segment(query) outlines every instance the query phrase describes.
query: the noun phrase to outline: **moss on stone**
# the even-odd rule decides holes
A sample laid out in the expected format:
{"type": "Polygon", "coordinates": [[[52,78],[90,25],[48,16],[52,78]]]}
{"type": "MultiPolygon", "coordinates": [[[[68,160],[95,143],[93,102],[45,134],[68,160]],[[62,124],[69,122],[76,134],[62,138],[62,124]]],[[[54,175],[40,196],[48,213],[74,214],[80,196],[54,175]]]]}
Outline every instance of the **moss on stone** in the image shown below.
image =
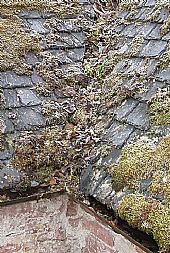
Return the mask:
{"type": "Polygon", "coordinates": [[[0,22],[1,41],[0,48],[0,70],[3,71],[7,69],[16,69],[16,71],[22,64],[22,69],[23,68],[26,67],[22,63],[21,58],[26,55],[29,51],[37,51],[39,47],[38,44],[38,38],[32,36],[26,32],[25,32],[23,28],[23,24],[21,20],[14,16],[13,18],[1,19],[0,22]],[[14,28],[15,25],[15,30],[14,28]]]}
{"type": "Polygon", "coordinates": [[[141,180],[145,179],[152,178],[152,181],[150,185],[147,190],[149,194],[155,197],[160,193],[165,202],[168,202],[170,198],[169,182],[170,172],[170,137],[165,137],[167,138],[162,139],[157,147],[151,148],[152,144],[151,140],[142,138],[138,140],[135,144],[131,144],[127,146],[123,149],[119,163],[112,166],[108,169],[113,179],[114,184],[119,190],[126,186],[131,190],[138,190],[141,180]]]}
{"type": "Polygon", "coordinates": [[[167,20],[166,19],[160,29],[161,35],[164,35],[169,32],[170,28],[170,17],[168,17],[167,20]]]}
{"type": "Polygon", "coordinates": [[[165,126],[170,125],[170,92],[169,88],[166,88],[162,89],[151,99],[149,107],[150,111],[151,123],[154,125],[163,125],[165,126]]]}
{"type": "Polygon", "coordinates": [[[169,205],[165,206],[153,200],[145,198],[143,195],[138,195],[132,194],[124,197],[121,203],[118,207],[118,213],[120,217],[128,222],[132,226],[150,234],[151,234],[158,244],[160,249],[159,253],[160,252],[164,252],[168,253],[170,249],[170,209],[169,205]]]}

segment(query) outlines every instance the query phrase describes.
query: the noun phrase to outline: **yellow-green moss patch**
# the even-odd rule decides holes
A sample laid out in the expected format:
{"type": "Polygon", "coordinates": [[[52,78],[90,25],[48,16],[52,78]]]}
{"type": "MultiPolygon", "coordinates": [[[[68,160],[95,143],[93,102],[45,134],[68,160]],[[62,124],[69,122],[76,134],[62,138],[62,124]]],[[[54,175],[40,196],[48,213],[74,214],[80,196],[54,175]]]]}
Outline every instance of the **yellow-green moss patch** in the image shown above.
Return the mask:
{"type": "Polygon", "coordinates": [[[169,205],[165,206],[155,201],[148,199],[147,199],[142,195],[138,195],[132,194],[124,197],[121,203],[118,208],[118,213],[121,218],[127,221],[130,225],[143,231],[153,235],[153,237],[157,242],[159,246],[160,250],[160,252],[164,252],[168,253],[170,249],[170,209],[169,205]]]}

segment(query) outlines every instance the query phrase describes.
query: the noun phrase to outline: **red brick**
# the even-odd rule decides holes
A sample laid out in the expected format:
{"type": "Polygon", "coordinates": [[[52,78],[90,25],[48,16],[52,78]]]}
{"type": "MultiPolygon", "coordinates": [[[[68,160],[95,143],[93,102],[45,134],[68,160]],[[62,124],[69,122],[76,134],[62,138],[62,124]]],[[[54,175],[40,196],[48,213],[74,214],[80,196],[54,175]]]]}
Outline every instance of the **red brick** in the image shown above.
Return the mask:
{"type": "Polygon", "coordinates": [[[67,207],[66,216],[76,216],[77,214],[77,208],[78,206],[76,202],[75,202],[71,199],[69,199],[67,203],[67,207]]]}
{"type": "Polygon", "coordinates": [[[82,222],[85,228],[95,235],[97,237],[103,241],[104,242],[111,247],[113,247],[113,237],[110,230],[108,229],[107,229],[96,221],[92,221],[84,219],[82,222]]]}

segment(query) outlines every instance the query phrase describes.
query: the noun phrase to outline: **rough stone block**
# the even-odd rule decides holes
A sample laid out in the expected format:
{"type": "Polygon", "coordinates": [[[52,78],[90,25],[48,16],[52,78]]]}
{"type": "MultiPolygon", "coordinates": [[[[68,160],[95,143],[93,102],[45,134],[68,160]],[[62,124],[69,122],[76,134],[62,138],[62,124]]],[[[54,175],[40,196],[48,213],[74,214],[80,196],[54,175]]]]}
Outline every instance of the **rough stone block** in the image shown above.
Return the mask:
{"type": "Polygon", "coordinates": [[[23,130],[32,130],[38,128],[38,129],[44,126],[45,126],[45,120],[41,113],[41,111],[39,107],[30,108],[26,108],[22,107],[24,108],[19,108],[14,111],[13,110],[14,117],[12,118],[11,119],[14,125],[15,125],[15,129],[20,131],[23,130]]]}
{"type": "Polygon", "coordinates": [[[162,36],[161,35],[160,31],[161,25],[159,24],[157,24],[155,28],[148,34],[146,38],[149,39],[159,39],[157,40],[161,39],[162,36]]]}

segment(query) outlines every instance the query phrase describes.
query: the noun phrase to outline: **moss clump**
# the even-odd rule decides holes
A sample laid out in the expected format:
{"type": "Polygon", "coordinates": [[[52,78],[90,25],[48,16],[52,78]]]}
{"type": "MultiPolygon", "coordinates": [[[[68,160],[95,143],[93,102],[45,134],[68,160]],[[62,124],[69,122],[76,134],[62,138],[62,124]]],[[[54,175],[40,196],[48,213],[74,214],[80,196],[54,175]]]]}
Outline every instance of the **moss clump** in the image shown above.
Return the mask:
{"type": "Polygon", "coordinates": [[[170,173],[170,137],[166,137],[161,141],[157,147],[153,148],[149,147],[150,140],[140,139],[137,143],[129,145],[123,149],[121,157],[119,163],[114,165],[108,169],[113,179],[113,182],[118,189],[121,189],[126,186],[131,190],[138,190],[141,180],[150,178],[153,180],[147,190],[150,195],[157,198],[157,194],[161,194],[162,198],[167,202],[169,201],[170,197],[169,181],[170,173]]]}
{"type": "Polygon", "coordinates": [[[170,125],[170,92],[169,88],[165,88],[163,89],[162,89],[154,96],[150,102],[149,109],[150,109],[151,123],[154,125],[163,125],[165,126],[170,125]]]}
{"type": "Polygon", "coordinates": [[[34,11],[32,10],[47,12],[52,12],[59,16],[61,19],[61,17],[75,14],[79,13],[81,8],[78,1],[77,0],[71,1],[67,0],[63,0],[63,1],[59,3],[56,1],[35,0],[34,1],[30,0],[18,0],[16,1],[10,0],[8,1],[1,1],[0,6],[1,14],[4,16],[9,16],[20,13],[23,10],[34,11]],[[65,11],[66,9],[67,7],[67,12],[65,11]]]}
{"type": "Polygon", "coordinates": [[[38,43],[38,38],[30,35],[30,34],[24,31],[23,25],[21,20],[14,16],[13,18],[1,19],[0,22],[1,43],[0,46],[0,71],[3,71],[7,69],[14,69],[18,70],[18,68],[22,66],[22,68],[25,68],[24,64],[22,65],[22,63],[21,58],[25,55],[30,51],[38,51],[39,48],[38,43]],[[14,28],[15,25],[15,30],[14,28]]]}
{"type": "Polygon", "coordinates": [[[170,27],[170,17],[167,18],[167,19],[163,24],[160,29],[161,35],[165,35],[168,31],[169,33],[170,27]]]}
{"type": "Polygon", "coordinates": [[[14,166],[20,171],[23,176],[22,185],[29,186],[31,185],[31,181],[37,181],[40,183],[42,182],[51,176],[56,176],[57,173],[62,173],[65,177],[64,185],[68,185],[73,188],[78,189],[79,175],[80,168],[85,167],[88,160],[90,144],[82,140],[81,144],[77,139],[77,135],[82,134],[80,128],[78,132],[77,127],[72,124],[67,123],[63,129],[56,126],[52,128],[48,128],[41,133],[37,134],[31,133],[30,132],[21,134],[14,140],[13,145],[14,153],[15,155],[12,161],[13,166],[14,166]]]}
{"type": "Polygon", "coordinates": [[[165,68],[169,67],[170,59],[170,42],[168,42],[168,46],[167,50],[164,54],[163,59],[162,58],[159,65],[161,69],[165,69],[165,68]]]}
{"type": "Polygon", "coordinates": [[[140,195],[131,194],[124,197],[122,201],[118,207],[118,213],[120,217],[128,222],[132,226],[150,234],[152,234],[154,239],[155,239],[159,246],[160,250],[160,252],[164,252],[168,253],[170,249],[170,210],[169,206],[165,206],[155,201],[148,199],[147,200],[144,196],[140,195]]]}

